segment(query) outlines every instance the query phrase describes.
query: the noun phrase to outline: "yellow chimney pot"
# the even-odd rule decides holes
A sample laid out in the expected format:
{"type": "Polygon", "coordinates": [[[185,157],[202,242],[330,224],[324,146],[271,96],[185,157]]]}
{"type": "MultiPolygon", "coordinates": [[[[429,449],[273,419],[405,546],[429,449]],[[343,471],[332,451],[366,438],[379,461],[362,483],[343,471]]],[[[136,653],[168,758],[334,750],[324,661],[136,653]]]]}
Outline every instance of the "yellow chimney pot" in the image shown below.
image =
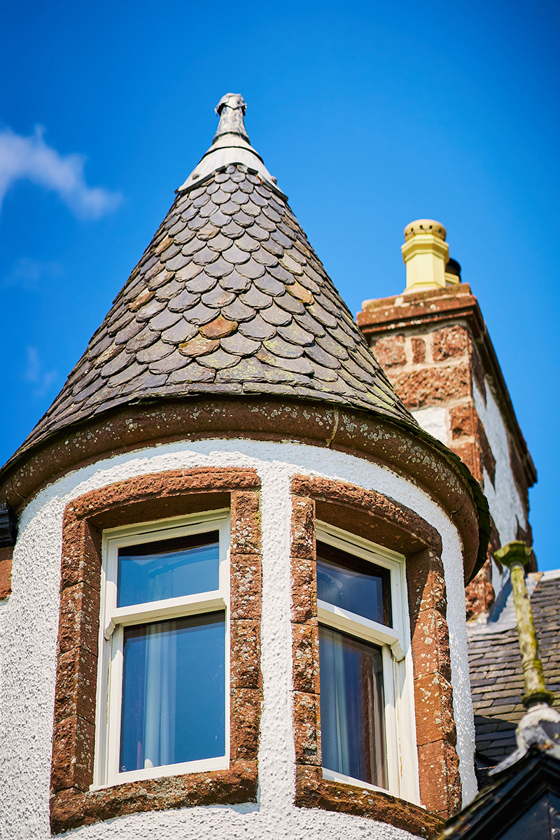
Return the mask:
{"type": "Polygon", "coordinates": [[[406,270],[406,287],[405,292],[434,288],[446,288],[449,284],[449,280],[446,276],[446,266],[449,259],[449,247],[446,242],[446,229],[442,224],[434,220],[426,219],[421,219],[409,223],[404,230],[405,242],[401,247],[406,270]]]}

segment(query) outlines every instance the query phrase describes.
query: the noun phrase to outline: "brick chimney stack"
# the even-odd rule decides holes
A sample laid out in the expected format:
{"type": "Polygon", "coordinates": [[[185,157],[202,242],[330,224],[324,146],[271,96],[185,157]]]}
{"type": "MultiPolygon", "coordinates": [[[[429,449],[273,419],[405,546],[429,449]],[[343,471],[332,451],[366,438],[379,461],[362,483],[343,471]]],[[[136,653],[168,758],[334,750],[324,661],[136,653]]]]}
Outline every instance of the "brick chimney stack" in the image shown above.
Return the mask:
{"type": "MultiPolygon", "coordinates": [[[[436,221],[422,218],[407,225],[402,250],[406,271],[406,290],[394,297],[364,301],[357,321],[398,395],[420,424],[462,458],[481,485],[489,501],[494,527],[493,548],[516,539],[532,542],[529,522],[528,488],[536,481],[536,472],[518,423],[503,375],[477,300],[468,285],[461,282],[459,263],[450,258],[445,226],[436,221]]],[[[489,609],[504,582],[501,566],[489,562],[467,592],[468,615],[473,618],[489,609]]]]}

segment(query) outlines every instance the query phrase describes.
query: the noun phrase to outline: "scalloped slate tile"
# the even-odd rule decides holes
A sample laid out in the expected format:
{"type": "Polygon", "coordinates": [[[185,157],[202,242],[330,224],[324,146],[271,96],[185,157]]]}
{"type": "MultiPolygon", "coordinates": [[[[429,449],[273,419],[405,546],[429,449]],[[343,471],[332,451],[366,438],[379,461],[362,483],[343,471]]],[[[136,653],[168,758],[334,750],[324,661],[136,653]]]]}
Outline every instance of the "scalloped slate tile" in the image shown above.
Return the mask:
{"type": "Polygon", "coordinates": [[[181,314],[196,304],[200,299],[200,294],[192,292],[185,288],[183,291],[169,302],[167,308],[172,312],[177,312],[181,314]]]}
{"type": "Polygon", "coordinates": [[[298,358],[303,355],[303,347],[287,342],[278,335],[276,335],[271,339],[263,341],[263,346],[274,355],[282,358],[289,359],[298,358]]]}
{"type": "Polygon", "coordinates": [[[178,345],[192,338],[198,333],[199,327],[187,321],[182,317],[175,325],[161,333],[162,340],[174,345],[178,345]]]}
{"type": "Polygon", "coordinates": [[[220,279],[220,286],[225,290],[230,290],[239,293],[248,289],[251,285],[250,279],[239,274],[235,268],[230,274],[225,277],[220,279]]]}
{"type": "Polygon", "coordinates": [[[216,285],[212,290],[202,295],[202,303],[207,306],[214,308],[220,308],[231,303],[237,298],[234,292],[224,290],[220,285],[216,285]]]}
{"type": "Polygon", "coordinates": [[[278,327],[282,326],[286,326],[290,324],[292,320],[292,315],[286,311],[277,306],[276,303],[272,303],[272,305],[265,309],[261,309],[261,315],[266,322],[278,327]]]}
{"type": "Polygon", "coordinates": [[[240,324],[239,331],[248,338],[252,338],[261,342],[272,337],[276,334],[276,329],[274,327],[263,320],[260,314],[256,314],[251,320],[240,324]]]}
{"type": "Polygon", "coordinates": [[[164,286],[157,290],[156,295],[158,300],[166,300],[168,301],[176,297],[182,290],[184,286],[183,282],[179,283],[176,279],[173,279],[164,286]]]}
{"type": "Polygon", "coordinates": [[[206,266],[202,272],[191,280],[186,282],[186,289],[193,294],[203,294],[209,291],[215,287],[217,283],[217,278],[213,276],[209,273],[209,269],[212,266],[206,266]]]}
{"type": "Polygon", "coordinates": [[[242,302],[240,298],[236,298],[231,304],[227,305],[222,308],[222,314],[231,320],[238,322],[244,322],[249,320],[254,317],[255,310],[242,302]]]}
{"type": "Polygon", "coordinates": [[[200,363],[205,366],[213,368],[217,370],[230,367],[238,363],[239,359],[237,355],[233,355],[220,348],[208,355],[200,357],[200,363]]]}
{"type": "Polygon", "coordinates": [[[236,333],[221,339],[220,344],[223,349],[229,353],[240,356],[248,356],[257,352],[260,346],[260,342],[247,338],[237,331],[236,333]]]}
{"type": "Polygon", "coordinates": [[[207,382],[212,382],[215,377],[215,372],[200,365],[196,362],[191,360],[187,366],[176,370],[170,374],[167,381],[171,385],[178,384],[207,382]]]}
{"type": "Polygon", "coordinates": [[[252,285],[247,292],[242,293],[240,296],[241,301],[248,306],[255,309],[265,309],[271,307],[273,303],[273,297],[259,290],[255,285],[252,285]]]}

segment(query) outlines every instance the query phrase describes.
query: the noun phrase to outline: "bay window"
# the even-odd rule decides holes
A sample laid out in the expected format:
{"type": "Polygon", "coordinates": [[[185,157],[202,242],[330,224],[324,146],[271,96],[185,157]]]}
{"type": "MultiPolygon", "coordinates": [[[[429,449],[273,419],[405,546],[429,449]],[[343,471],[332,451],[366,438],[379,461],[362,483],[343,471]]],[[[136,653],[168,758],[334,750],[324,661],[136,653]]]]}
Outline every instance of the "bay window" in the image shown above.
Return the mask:
{"type": "Polygon", "coordinates": [[[317,613],[319,624],[319,648],[321,739],[323,778],[377,788],[414,798],[416,782],[409,784],[402,769],[407,753],[411,753],[411,764],[415,765],[410,675],[407,679],[405,652],[409,647],[404,569],[404,557],[325,523],[317,523],[317,613]]]}
{"type": "Polygon", "coordinates": [[[229,675],[228,659],[229,643],[229,512],[225,510],[178,519],[104,531],[98,687],[95,786],[101,786],[168,775],[228,767],[229,675]]]}

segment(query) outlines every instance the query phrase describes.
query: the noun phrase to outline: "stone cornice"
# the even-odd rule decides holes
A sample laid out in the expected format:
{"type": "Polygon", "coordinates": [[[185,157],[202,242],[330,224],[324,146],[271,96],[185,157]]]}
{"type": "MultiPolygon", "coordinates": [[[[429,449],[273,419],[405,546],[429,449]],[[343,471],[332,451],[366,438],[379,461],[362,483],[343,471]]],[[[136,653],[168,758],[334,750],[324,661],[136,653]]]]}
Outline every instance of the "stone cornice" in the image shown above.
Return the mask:
{"type": "Polygon", "coordinates": [[[22,508],[43,487],[70,471],[105,458],[155,444],[180,440],[192,441],[208,438],[245,438],[283,442],[300,442],[346,452],[381,464],[419,484],[445,509],[459,530],[464,548],[465,580],[469,579],[484,560],[489,533],[489,519],[487,505],[479,486],[459,459],[444,446],[422,431],[388,422],[372,413],[354,411],[308,402],[283,400],[233,399],[218,400],[214,398],[153,402],[129,406],[109,412],[100,417],[65,430],[6,465],[0,473],[0,498],[5,498],[15,508],[22,508]]]}

